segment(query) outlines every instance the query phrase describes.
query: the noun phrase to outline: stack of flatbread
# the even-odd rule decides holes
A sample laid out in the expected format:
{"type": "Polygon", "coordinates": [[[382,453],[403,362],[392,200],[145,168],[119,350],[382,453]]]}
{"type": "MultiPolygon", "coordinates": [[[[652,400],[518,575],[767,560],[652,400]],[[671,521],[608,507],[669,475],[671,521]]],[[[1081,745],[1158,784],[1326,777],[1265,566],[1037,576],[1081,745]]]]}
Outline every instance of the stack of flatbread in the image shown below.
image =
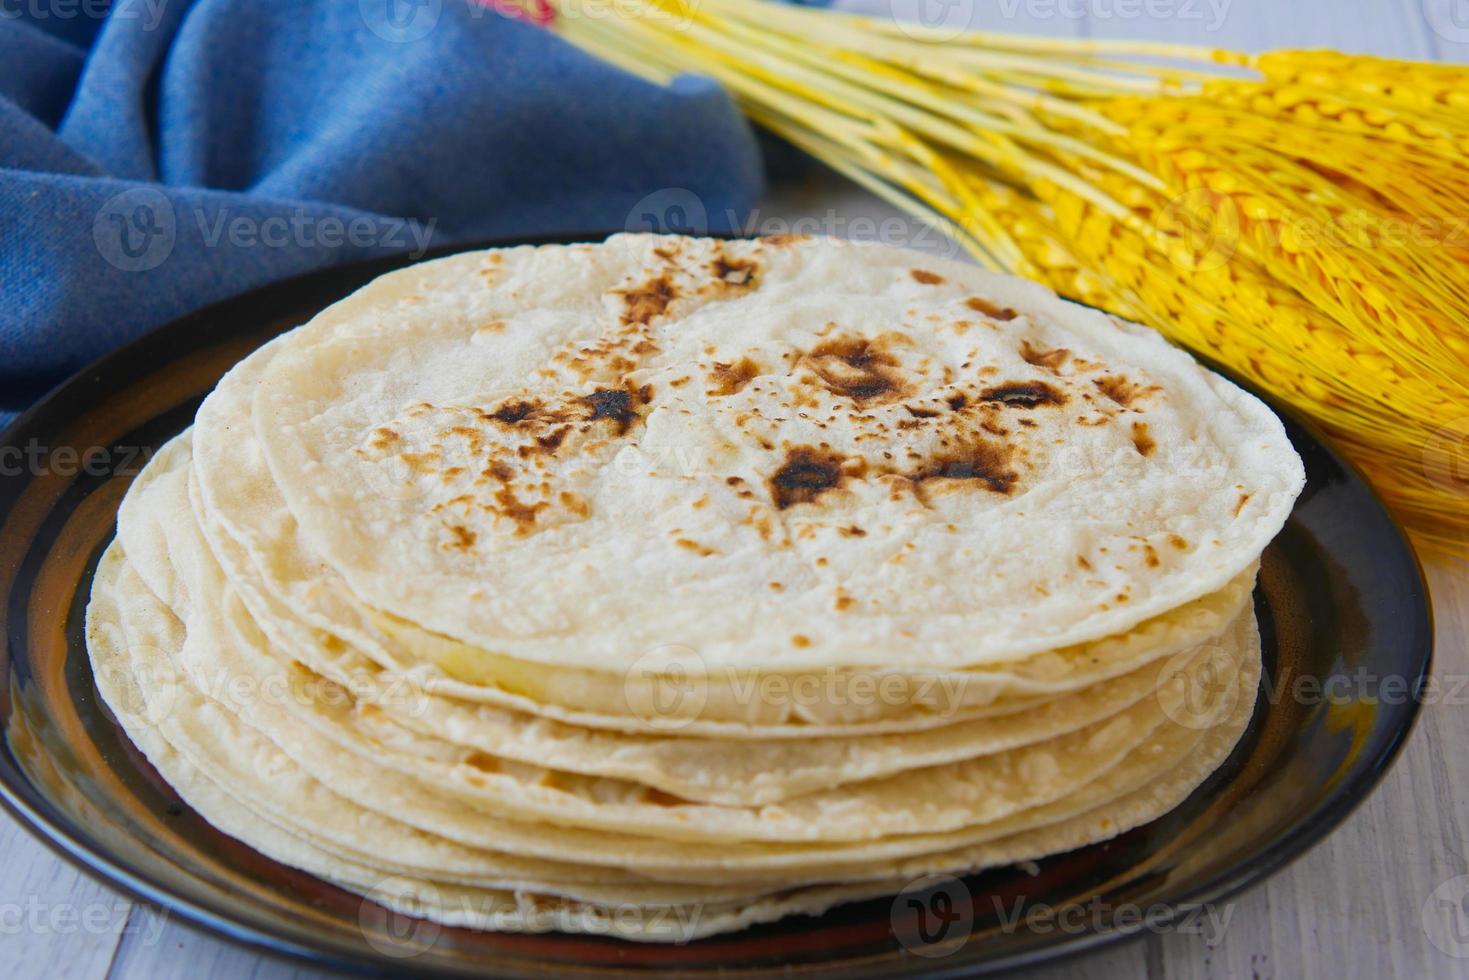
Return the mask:
{"type": "Polygon", "coordinates": [[[388,274],[242,361],[203,404],[193,427],[160,450],[127,495],[88,606],[88,644],[100,692],[129,736],[190,805],[217,827],[272,857],[419,916],[480,929],[595,931],[654,941],[685,940],[899,889],[919,875],[1010,865],[1106,839],[1174,808],[1232,752],[1253,710],[1261,663],[1251,598],[1258,561],[1303,486],[1303,466],[1268,408],[1144,329],[1062,301],[1035,284],[887,247],[799,237],[730,241],[623,234],[603,243],[467,253],[388,274]]]}

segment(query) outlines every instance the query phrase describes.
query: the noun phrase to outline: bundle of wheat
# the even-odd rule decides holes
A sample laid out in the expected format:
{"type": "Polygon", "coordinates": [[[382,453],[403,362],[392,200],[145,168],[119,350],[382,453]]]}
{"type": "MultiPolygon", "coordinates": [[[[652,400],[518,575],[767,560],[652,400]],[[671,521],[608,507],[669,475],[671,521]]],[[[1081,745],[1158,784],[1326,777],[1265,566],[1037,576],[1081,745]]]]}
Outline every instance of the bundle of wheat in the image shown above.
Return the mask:
{"type": "Polygon", "coordinates": [[[1066,295],[1132,317],[1233,369],[1314,418],[1342,444],[1423,544],[1461,554],[1469,549],[1469,484],[1459,458],[1469,434],[1469,235],[1462,209],[1469,186],[1469,72],[1459,68],[1316,51],[1280,51],[1258,56],[1172,44],[1067,40],[931,30],[918,25],[753,0],[622,0],[595,15],[572,0],[538,0],[536,18],[597,55],[656,81],[698,71],[725,84],[752,119],[894,204],[945,229],[987,266],[1036,278],[1066,295]]]}

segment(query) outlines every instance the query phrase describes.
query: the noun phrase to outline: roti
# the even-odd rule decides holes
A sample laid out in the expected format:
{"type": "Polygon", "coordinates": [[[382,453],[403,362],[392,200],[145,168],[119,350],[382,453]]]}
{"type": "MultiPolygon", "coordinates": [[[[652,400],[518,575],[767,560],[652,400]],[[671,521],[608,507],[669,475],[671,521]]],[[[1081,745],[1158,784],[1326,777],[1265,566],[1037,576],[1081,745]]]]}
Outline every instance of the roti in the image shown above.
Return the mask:
{"type": "Polygon", "coordinates": [[[890,248],[795,236],[746,242],[619,234],[601,244],[488,250],[423,264],[385,276],[245,358],[203,402],[194,425],[156,453],[126,493],[87,606],[87,647],[102,700],[161,775],[213,825],[264,853],[400,912],[479,929],[600,933],[673,943],[896,890],[925,873],[963,874],[1100,842],[1176,808],[1237,746],[1253,712],[1263,662],[1251,593],[1262,554],[1303,486],[1303,467],[1270,409],[1144,329],[1062,301],[1036,285],[890,248]]]}
{"type": "Polygon", "coordinates": [[[252,390],[255,438],[304,543],[368,606],[509,659],[627,674],[652,652],[681,647],[697,668],[795,671],[834,665],[942,671],[1004,661],[1112,635],[1223,587],[1249,567],[1283,523],[1304,477],[1279,421],[1265,406],[1148,331],[1062,301],[1039,286],[895,249],[826,240],[733,242],[618,235],[598,246],[549,246],[460,255],[386,275],[285,338],[252,390]]]}
{"type": "MultiPolygon", "coordinates": [[[[323,758],[311,773],[223,703],[191,684],[175,659],[187,639],[187,628],[131,574],[121,550],[115,546],[104,556],[88,626],[89,640],[98,657],[97,680],[112,709],[140,745],[157,734],[248,808],[269,815],[294,835],[352,855],[390,873],[431,873],[437,880],[515,883],[564,895],[605,895],[599,887],[621,889],[624,900],[658,902],[680,892],[650,887],[638,892],[639,872],[657,872],[647,877],[700,884],[704,897],[718,900],[722,888],[709,886],[706,877],[713,867],[732,883],[742,879],[767,888],[812,880],[883,878],[899,867],[965,868],[977,846],[1005,838],[1029,826],[1049,825],[1138,793],[1176,766],[1195,772],[1189,754],[1218,725],[1239,726],[1240,702],[1251,704],[1258,677],[1258,648],[1252,623],[1241,624],[1242,656],[1226,696],[1211,695],[1205,713],[1192,716],[1193,723],[1169,725],[1146,743],[1121,767],[1067,801],[953,834],[832,847],[802,847],[743,844],[690,847],[660,840],[513,825],[475,817],[475,828],[502,847],[460,846],[439,834],[421,833],[398,818],[433,811],[432,797],[392,790],[392,783],[367,775],[368,794],[334,792],[319,777],[344,787],[353,777],[340,756],[323,758]]],[[[272,706],[271,698],[238,698],[239,705],[272,706]]]]}

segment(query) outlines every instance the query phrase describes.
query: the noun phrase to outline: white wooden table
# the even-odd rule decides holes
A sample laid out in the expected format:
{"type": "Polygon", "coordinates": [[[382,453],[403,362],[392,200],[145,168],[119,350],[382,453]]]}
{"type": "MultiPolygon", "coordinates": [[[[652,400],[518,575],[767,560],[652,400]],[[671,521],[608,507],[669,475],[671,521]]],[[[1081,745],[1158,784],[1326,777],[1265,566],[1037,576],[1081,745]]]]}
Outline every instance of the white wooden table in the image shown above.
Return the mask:
{"type": "MultiPolygon", "coordinates": [[[[1227,927],[1217,942],[1179,934],[1149,935],[1112,950],[1040,972],[1043,977],[1253,978],[1260,980],[1469,977],[1469,904],[1451,910],[1431,900],[1437,887],[1469,872],[1469,764],[1457,754],[1469,745],[1469,690],[1427,708],[1405,754],[1380,788],[1341,829],[1283,873],[1233,901],[1227,927]]],[[[948,18],[988,29],[1178,40],[1252,50],[1273,47],[1325,47],[1411,58],[1469,61],[1469,0],[892,0],[846,0],[849,7],[948,18]]],[[[111,892],[61,862],[9,819],[0,815],[0,977],[35,978],[277,978],[318,975],[218,941],[111,892]]],[[[833,233],[862,229],[853,219],[898,220],[892,210],[849,186],[833,183],[777,188],[756,218],[767,229],[806,215],[829,223],[833,233]]],[[[1438,624],[1436,674],[1445,678],[1469,675],[1469,572],[1434,566],[1430,570],[1438,624]]]]}

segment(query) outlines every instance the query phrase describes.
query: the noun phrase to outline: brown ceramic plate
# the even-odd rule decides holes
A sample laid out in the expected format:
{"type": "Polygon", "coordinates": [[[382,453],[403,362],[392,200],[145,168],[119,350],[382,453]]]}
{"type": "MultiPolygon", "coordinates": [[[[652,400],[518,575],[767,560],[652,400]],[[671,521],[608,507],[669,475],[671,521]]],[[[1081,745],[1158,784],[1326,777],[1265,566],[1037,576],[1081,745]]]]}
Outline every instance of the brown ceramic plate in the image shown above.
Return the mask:
{"type": "Polygon", "coordinates": [[[1357,474],[1300,422],[1283,413],[1288,432],[1306,464],[1308,483],[1286,527],[1266,552],[1256,598],[1266,654],[1264,690],[1247,735],[1224,766],[1173,813],[1109,842],[1053,857],[1028,870],[999,870],[906,893],[684,945],[641,945],[599,937],[484,934],[395,916],[356,896],[272,861],[216,831],[185,806],[124,737],[96,696],[82,639],[82,618],[95,561],[112,535],[116,507],[147,454],[190,423],[200,400],[231,365],[264,342],[405,260],[382,260],[322,271],[256,291],[175,322],[112,354],[63,385],[0,436],[0,633],[4,639],[0,795],[17,818],[62,853],[106,882],[226,937],[330,967],[429,974],[629,976],[657,972],[726,977],[775,972],[825,976],[970,975],[1017,967],[1100,946],[1144,927],[1162,928],[1275,872],[1337,826],[1382,777],[1410,730],[1431,657],[1431,617],[1421,572],[1404,537],[1357,474]]]}

